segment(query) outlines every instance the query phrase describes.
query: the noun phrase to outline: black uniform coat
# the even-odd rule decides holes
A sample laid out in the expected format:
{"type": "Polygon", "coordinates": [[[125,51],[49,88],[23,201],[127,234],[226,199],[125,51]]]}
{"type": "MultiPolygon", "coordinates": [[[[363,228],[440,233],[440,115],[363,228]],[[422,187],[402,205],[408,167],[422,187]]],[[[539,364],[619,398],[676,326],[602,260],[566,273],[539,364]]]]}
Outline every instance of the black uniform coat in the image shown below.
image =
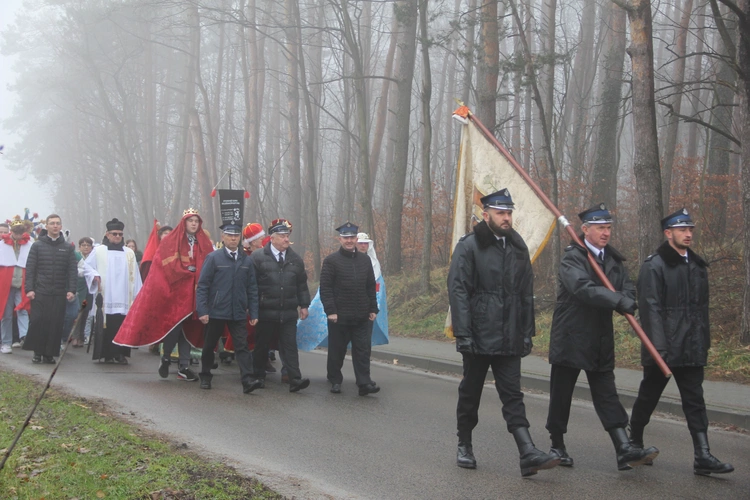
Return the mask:
{"type": "Polygon", "coordinates": [[[549,363],[591,371],[609,371],[614,369],[615,362],[612,314],[614,310],[633,303],[635,299],[635,286],[629,278],[626,268],[623,263],[625,259],[616,249],[608,245],[604,249],[605,260],[604,265],[605,274],[617,292],[610,291],[597,278],[587,258],[589,250],[574,243],[567,247],[560,264],[557,300],[551,327],[549,363]]]}
{"type": "Polygon", "coordinates": [[[524,348],[524,339],[535,336],[533,288],[533,273],[527,246],[520,235],[514,229],[505,239],[505,245],[497,239],[487,224],[483,221],[474,227],[473,232],[461,238],[453,252],[447,281],[451,313],[452,326],[455,337],[472,337],[477,354],[488,355],[522,356],[524,348]]]}
{"type": "Polygon", "coordinates": [[[30,247],[26,268],[24,288],[27,293],[32,291],[37,294],[50,295],[65,295],[69,292],[75,293],[77,282],[77,264],[74,247],[61,236],[54,240],[44,234],[30,247]]]}
{"type": "Polygon", "coordinates": [[[296,321],[298,317],[298,308],[308,308],[311,302],[304,262],[301,257],[290,248],[285,251],[284,265],[280,266],[271,249],[271,242],[262,248],[255,250],[252,255],[252,261],[254,265],[260,299],[259,320],[264,321],[273,321],[277,322],[296,321]]]}
{"type": "Polygon", "coordinates": [[[327,256],[322,262],[320,281],[320,296],[326,315],[337,314],[337,323],[346,324],[353,324],[368,321],[370,313],[378,314],[375,279],[370,257],[365,253],[357,251],[347,251],[342,247],[337,251],[327,256]]]}
{"type": "MultiPolygon", "coordinates": [[[[641,268],[638,280],[638,300],[642,327],[667,364],[672,367],[691,366],[705,366],[710,345],[709,312],[709,288],[706,262],[692,250],[688,249],[688,262],[666,242],[657,249],[656,253],[648,257],[641,268]]],[[[653,365],[654,361],[646,349],[642,347],[642,364],[653,365]]]]}

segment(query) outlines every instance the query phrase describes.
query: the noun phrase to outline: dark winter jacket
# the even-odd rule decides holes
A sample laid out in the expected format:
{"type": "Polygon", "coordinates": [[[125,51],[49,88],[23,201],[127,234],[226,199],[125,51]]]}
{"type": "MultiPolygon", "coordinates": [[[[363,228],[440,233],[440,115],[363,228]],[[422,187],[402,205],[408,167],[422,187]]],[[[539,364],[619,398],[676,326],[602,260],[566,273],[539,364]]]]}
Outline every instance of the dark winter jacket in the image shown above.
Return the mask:
{"type": "MultiPolygon", "coordinates": [[[[709,288],[707,272],[708,264],[699,256],[688,248],[688,262],[666,242],[657,249],[656,253],[648,257],[641,268],[638,280],[638,300],[642,327],[669,367],[694,366],[705,366],[710,345],[709,312],[709,288]]],[[[651,366],[655,362],[646,349],[642,347],[642,364],[651,366]]]]}
{"type": "Polygon", "coordinates": [[[61,236],[54,240],[44,234],[30,248],[26,266],[25,291],[46,295],[64,295],[69,292],[75,293],[77,282],[77,264],[74,247],[61,236]]]}
{"type": "Polygon", "coordinates": [[[284,322],[298,319],[298,308],[308,308],[311,301],[304,262],[301,257],[290,248],[286,249],[283,269],[279,264],[272,252],[270,242],[264,247],[254,251],[251,258],[254,265],[258,288],[260,304],[259,319],[264,321],[284,322]]]}
{"type": "Polygon", "coordinates": [[[247,319],[248,315],[252,319],[258,319],[258,292],[253,264],[250,258],[241,249],[237,249],[237,260],[232,260],[226,248],[221,248],[208,254],[203,264],[196,291],[197,313],[199,317],[206,315],[211,319],[218,319],[238,321],[247,319]]]}
{"type": "Polygon", "coordinates": [[[529,339],[535,335],[533,288],[533,273],[527,246],[520,235],[514,230],[505,239],[505,244],[497,238],[484,221],[476,225],[473,232],[461,238],[453,252],[447,281],[453,332],[456,337],[472,337],[477,354],[515,356],[524,354],[524,339],[529,339]]]}
{"type": "Polygon", "coordinates": [[[557,301],[551,326],[549,363],[592,371],[609,371],[614,369],[615,357],[614,351],[613,310],[626,310],[635,302],[635,286],[629,278],[626,268],[623,263],[625,259],[616,249],[608,245],[604,249],[605,255],[604,272],[616,291],[611,291],[604,286],[595,275],[587,258],[589,250],[576,244],[572,244],[566,248],[560,265],[557,301]]]}
{"type": "Polygon", "coordinates": [[[322,263],[320,282],[320,296],[326,315],[336,314],[338,324],[353,324],[368,321],[370,313],[378,313],[375,279],[370,257],[365,253],[357,251],[351,252],[342,248],[327,256],[322,263]]]}

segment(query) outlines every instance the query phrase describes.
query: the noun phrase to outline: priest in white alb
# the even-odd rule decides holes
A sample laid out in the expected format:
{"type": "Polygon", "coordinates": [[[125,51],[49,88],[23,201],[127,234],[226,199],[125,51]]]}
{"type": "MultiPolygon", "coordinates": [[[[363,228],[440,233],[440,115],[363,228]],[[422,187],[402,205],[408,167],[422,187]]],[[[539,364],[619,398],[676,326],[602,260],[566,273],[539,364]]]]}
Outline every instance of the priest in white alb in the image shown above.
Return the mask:
{"type": "Polygon", "coordinates": [[[84,273],[89,290],[95,297],[97,293],[102,293],[104,326],[102,337],[94,339],[94,348],[93,359],[111,363],[128,364],[127,358],[130,354],[130,348],[116,345],[112,342],[142,285],[138,264],[134,252],[123,244],[124,223],[115,218],[106,224],[107,228],[105,242],[94,249],[85,260],[84,273]]]}

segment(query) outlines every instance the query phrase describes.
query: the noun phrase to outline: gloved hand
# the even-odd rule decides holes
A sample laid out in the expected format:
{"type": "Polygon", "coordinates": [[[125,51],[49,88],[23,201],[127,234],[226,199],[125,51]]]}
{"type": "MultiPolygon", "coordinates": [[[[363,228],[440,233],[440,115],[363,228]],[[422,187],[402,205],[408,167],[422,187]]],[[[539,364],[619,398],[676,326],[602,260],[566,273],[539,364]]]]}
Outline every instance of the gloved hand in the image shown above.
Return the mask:
{"type": "Polygon", "coordinates": [[[524,343],[523,350],[521,356],[521,357],[525,357],[529,355],[531,352],[533,347],[533,343],[531,338],[530,337],[526,337],[525,339],[524,337],[524,343]]]}
{"type": "Polygon", "coordinates": [[[456,348],[457,352],[465,353],[471,355],[476,355],[476,347],[472,338],[470,337],[456,337],[456,348]]]}
{"type": "Polygon", "coordinates": [[[617,312],[623,315],[628,314],[633,315],[638,307],[636,302],[632,299],[626,296],[623,296],[618,303],[615,309],[617,312]]]}

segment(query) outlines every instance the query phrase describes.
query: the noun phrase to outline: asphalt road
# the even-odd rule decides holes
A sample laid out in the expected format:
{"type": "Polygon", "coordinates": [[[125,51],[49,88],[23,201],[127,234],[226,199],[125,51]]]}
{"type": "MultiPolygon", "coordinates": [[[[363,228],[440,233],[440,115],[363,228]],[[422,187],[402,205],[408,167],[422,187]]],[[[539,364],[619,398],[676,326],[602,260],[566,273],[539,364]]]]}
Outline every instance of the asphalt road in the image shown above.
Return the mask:
{"type": "MultiPolygon", "coordinates": [[[[479,468],[468,470],[455,467],[455,409],[458,379],[373,362],[372,377],[383,388],[378,395],[358,397],[350,361],[346,362],[342,395],[331,394],[325,376],[325,355],[321,353],[300,353],[302,372],[311,379],[311,388],[291,395],[277,373],[268,375],[266,388],[244,396],[236,365],[216,369],[211,392],[199,389],[198,384],[177,380],[174,365],[169,379],[158,378],[158,358],[143,349],[134,351],[130,366],[105,365],[92,362],[81,350],[69,349],[52,385],[88,398],[101,399],[124,416],[212,458],[221,459],[256,477],[281,493],[298,498],[414,499],[551,498],[599,499],[640,498],[750,498],[750,436],[712,428],[708,436],[715,456],[734,464],[736,472],[724,476],[698,477],[692,473],[692,441],[683,421],[661,418],[653,420],[646,432],[646,443],[662,450],[654,466],[618,473],[613,447],[589,403],[574,401],[567,446],[577,465],[572,469],[557,468],[523,480],[520,475],[517,452],[512,436],[507,432],[494,386],[487,385],[473,442],[479,468]]],[[[549,445],[544,426],[548,403],[546,396],[527,394],[525,401],[532,434],[539,448],[547,450],[549,445]]],[[[13,355],[0,355],[0,366],[46,379],[52,367],[30,364],[30,353],[15,349],[13,355]]]]}

